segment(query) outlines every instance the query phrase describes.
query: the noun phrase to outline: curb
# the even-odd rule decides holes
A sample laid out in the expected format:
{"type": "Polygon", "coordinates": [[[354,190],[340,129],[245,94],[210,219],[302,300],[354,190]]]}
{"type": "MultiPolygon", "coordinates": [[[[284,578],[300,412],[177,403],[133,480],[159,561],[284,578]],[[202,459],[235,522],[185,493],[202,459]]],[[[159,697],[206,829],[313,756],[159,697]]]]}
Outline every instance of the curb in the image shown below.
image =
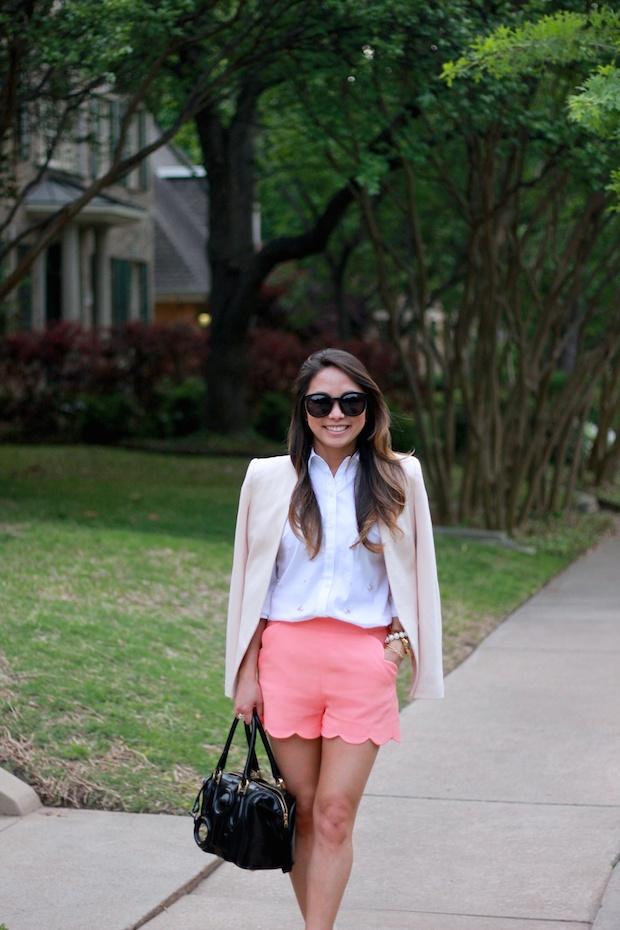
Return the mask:
{"type": "Polygon", "coordinates": [[[31,787],[4,769],[0,768],[0,815],[9,816],[26,816],[42,806],[39,798],[31,787]]]}
{"type": "Polygon", "coordinates": [[[599,910],[592,925],[592,930],[617,930],[620,926],[620,868],[617,862],[612,870],[609,880],[603,892],[599,910]]]}
{"type": "Polygon", "coordinates": [[[433,528],[436,536],[445,536],[502,547],[508,548],[528,554],[535,554],[535,550],[533,547],[521,545],[511,538],[507,532],[498,530],[486,530],[461,526],[442,526],[438,525],[433,528]]]}

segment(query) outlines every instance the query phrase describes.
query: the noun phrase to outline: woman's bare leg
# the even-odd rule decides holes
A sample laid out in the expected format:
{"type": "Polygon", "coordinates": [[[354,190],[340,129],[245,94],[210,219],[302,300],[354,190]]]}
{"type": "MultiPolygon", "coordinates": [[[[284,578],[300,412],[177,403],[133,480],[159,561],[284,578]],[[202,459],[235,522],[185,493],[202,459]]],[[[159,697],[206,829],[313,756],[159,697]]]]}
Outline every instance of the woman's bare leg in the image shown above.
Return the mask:
{"type": "Polygon", "coordinates": [[[285,740],[271,740],[277,760],[288,787],[297,797],[297,830],[296,859],[291,878],[307,930],[332,930],[350,874],[353,860],[352,836],[355,819],[362,795],[379,748],[369,740],[361,745],[348,744],[341,739],[305,740],[295,736],[285,740]]]}
{"type": "Polygon", "coordinates": [[[332,930],[350,874],[353,860],[352,834],[357,811],[378,750],[377,746],[369,740],[360,745],[346,743],[341,738],[323,739],[320,776],[314,804],[314,839],[307,877],[306,930],[332,930]]]}
{"type": "Polygon", "coordinates": [[[295,863],[290,876],[302,916],[306,916],[306,897],[308,865],[312,850],[314,833],[313,810],[321,763],[321,738],[307,740],[295,735],[285,739],[270,739],[278,765],[287,787],[296,797],[296,830],[295,863]]]}

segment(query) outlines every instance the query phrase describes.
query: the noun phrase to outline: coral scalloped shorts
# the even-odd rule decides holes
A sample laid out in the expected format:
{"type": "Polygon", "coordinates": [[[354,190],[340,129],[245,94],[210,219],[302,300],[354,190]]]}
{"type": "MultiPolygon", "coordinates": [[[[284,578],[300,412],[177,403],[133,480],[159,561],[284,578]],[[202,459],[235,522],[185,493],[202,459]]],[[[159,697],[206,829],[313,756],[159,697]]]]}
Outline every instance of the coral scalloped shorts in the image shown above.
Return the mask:
{"type": "Polygon", "coordinates": [[[316,618],[299,622],[269,621],[263,633],[258,662],[258,674],[264,701],[264,720],[267,731],[275,738],[285,738],[295,734],[307,739],[340,737],[348,743],[358,744],[370,740],[378,745],[401,738],[396,684],[397,666],[385,658],[384,647],[386,627],[366,629],[331,618],[316,618]]]}

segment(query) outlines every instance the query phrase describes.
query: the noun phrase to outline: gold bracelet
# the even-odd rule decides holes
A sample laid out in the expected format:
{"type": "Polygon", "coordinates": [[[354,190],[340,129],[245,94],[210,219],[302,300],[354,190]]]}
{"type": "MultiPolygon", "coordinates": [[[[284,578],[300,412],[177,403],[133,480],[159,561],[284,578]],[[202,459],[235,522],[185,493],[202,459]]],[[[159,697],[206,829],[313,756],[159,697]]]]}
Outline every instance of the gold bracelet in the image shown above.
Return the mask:
{"type": "Polygon", "coordinates": [[[411,653],[411,648],[409,639],[405,631],[401,630],[402,631],[392,631],[385,637],[385,645],[387,649],[392,642],[400,641],[403,644],[406,655],[411,653]]]}
{"type": "Polygon", "coordinates": [[[400,652],[391,645],[387,645],[385,648],[390,651],[399,656],[399,658],[403,659],[406,653],[402,653],[400,652]]]}

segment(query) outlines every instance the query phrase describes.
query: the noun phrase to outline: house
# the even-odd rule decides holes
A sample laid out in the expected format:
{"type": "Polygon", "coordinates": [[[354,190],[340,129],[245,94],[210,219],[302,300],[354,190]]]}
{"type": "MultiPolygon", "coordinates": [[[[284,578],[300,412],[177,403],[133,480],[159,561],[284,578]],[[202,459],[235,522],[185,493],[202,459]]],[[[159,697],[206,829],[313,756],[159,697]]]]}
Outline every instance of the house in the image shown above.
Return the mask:
{"type": "MultiPolygon", "coordinates": [[[[3,308],[5,329],[39,329],[60,320],[104,327],[129,321],[152,319],[154,234],[152,215],[153,192],[150,165],[145,161],[119,181],[91,200],[83,209],[38,256],[32,269],[3,308]]],[[[7,273],[28,246],[28,231],[62,207],[79,197],[92,181],[107,169],[118,135],[122,114],[119,101],[102,94],[92,98],[73,139],[59,143],[45,166],[45,134],[32,122],[22,122],[17,174],[18,188],[27,191],[10,223],[9,234],[14,238],[27,234],[10,258],[7,273]]],[[[127,149],[142,147],[151,131],[151,117],[144,111],[139,111],[132,124],[127,149]]],[[[10,204],[0,204],[0,218],[6,217],[10,204]]]]}
{"type": "MultiPolygon", "coordinates": [[[[0,313],[0,330],[40,330],[58,321],[79,322],[85,327],[104,328],[135,320],[208,326],[211,274],[207,259],[208,195],[204,168],[194,165],[172,144],[161,146],[122,179],[94,197],[39,255],[34,265],[0,313]]],[[[102,94],[92,98],[80,132],[74,133],[75,139],[57,144],[53,159],[45,166],[45,145],[41,134],[31,124],[23,124],[18,171],[19,188],[28,190],[10,224],[11,237],[16,238],[79,197],[94,179],[107,170],[118,136],[122,114],[119,102],[102,94]]],[[[129,133],[128,150],[139,150],[158,132],[148,112],[139,110],[129,133]]],[[[28,246],[28,235],[11,256],[13,264],[28,246]]],[[[260,242],[260,215],[257,209],[254,219],[255,242],[260,242]]],[[[0,222],[6,214],[10,205],[0,203],[0,222]]]]}

